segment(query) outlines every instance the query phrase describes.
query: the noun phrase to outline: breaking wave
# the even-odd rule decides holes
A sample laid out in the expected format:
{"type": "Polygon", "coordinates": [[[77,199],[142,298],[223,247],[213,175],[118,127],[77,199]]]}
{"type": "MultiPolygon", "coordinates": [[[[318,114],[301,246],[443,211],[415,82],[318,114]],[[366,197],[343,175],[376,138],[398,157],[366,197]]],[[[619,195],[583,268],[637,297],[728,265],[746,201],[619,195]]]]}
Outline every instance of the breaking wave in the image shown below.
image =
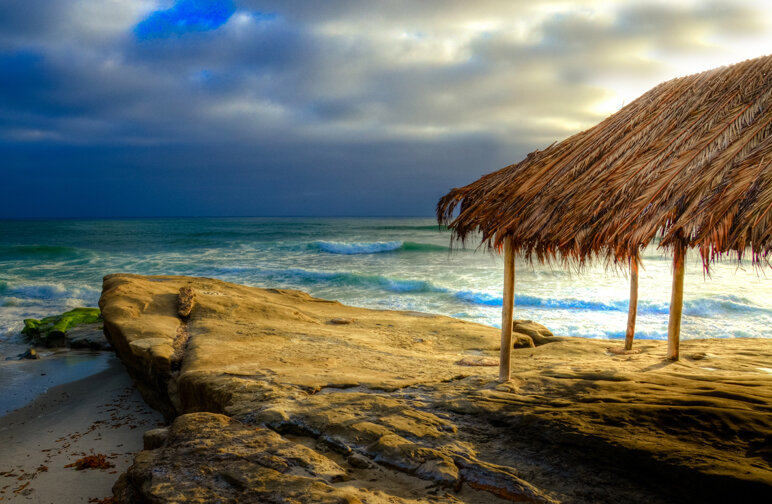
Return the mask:
{"type": "Polygon", "coordinates": [[[62,284],[41,284],[19,285],[10,285],[6,283],[0,282],[0,295],[9,298],[35,300],[61,300],[65,299],[98,300],[100,294],[99,290],[87,287],[66,287],[62,284]]]}
{"type": "Polygon", "coordinates": [[[398,241],[378,242],[348,242],[316,241],[310,246],[320,251],[335,254],[353,255],[362,254],[370,254],[390,252],[447,252],[447,247],[431,244],[398,241]]]}
{"type": "MultiPolygon", "coordinates": [[[[765,312],[772,313],[769,309],[754,305],[747,300],[736,296],[729,295],[710,298],[702,298],[684,302],[684,314],[697,317],[711,317],[722,314],[757,312],[765,312]]],[[[605,302],[582,300],[570,298],[546,298],[535,296],[515,295],[515,305],[519,306],[535,308],[594,311],[619,311],[626,312],[628,308],[628,300],[617,300],[605,302]]],[[[470,291],[459,291],[454,295],[462,301],[473,304],[487,306],[503,306],[503,297],[486,293],[470,291]]],[[[668,314],[669,310],[669,303],[642,302],[638,307],[638,313],[659,315],[668,314]]]]}

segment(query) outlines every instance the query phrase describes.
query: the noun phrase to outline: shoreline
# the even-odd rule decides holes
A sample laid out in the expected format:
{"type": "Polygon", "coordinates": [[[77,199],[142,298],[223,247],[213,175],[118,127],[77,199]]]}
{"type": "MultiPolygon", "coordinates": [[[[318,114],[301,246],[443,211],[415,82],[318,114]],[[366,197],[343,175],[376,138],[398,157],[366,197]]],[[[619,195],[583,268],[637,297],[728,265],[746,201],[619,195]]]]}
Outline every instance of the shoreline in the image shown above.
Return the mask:
{"type": "Polygon", "coordinates": [[[105,369],[81,379],[53,386],[26,405],[0,417],[0,502],[66,503],[87,503],[92,499],[103,499],[112,496],[112,487],[119,475],[131,465],[135,454],[143,448],[142,433],[162,423],[161,415],[147,406],[140,396],[124,367],[113,354],[106,354],[105,369]],[[85,456],[104,454],[113,468],[76,470],[66,466],[85,456]]]}
{"type": "MultiPolygon", "coordinates": [[[[53,388],[81,380],[108,369],[116,358],[113,352],[65,349],[55,349],[37,348],[41,359],[31,360],[25,359],[0,362],[0,418],[28,405],[53,388]]],[[[30,348],[30,344],[23,347],[30,348]]]]}
{"type": "Polygon", "coordinates": [[[215,500],[247,488],[276,496],[292,481],[308,503],[337,496],[368,495],[373,503],[391,502],[434,502],[434,487],[453,488],[444,498],[475,504],[497,501],[502,496],[545,502],[567,499],[579,502],[611,502],[615,499],[666,502],[695,493],[705,498],[738,494],[761,495],[768,491],[767,421],[762,413],[768,400],[770,342],[747,345],[741,338],[684,341],[682,361],[665,362],[661,342],[641,339],[632,354],[618,354],[619,339],[549,338],[533,346],[512,350],[516,374],[506,385],[495,382],[498,329],[422,312],[366,310],[288,290],[252,288],[208,279],[167,276],[110,275],[103,299],[106,335],[122,362],[112,352],[54,351],[39,361],[13,362],[6,368],[25,369],[26,381],[66,380],[80,372],[91,375],[52,387],[25,406],[0,417],[0,502],[101,503],[126,502],[153,497],[176,501],[164,488],[196,493],[209,488],[215,500]],[[279,463],[268,478],[262,456],[267,452],[287,455],[286,464],[306,467],[290,478],[279,463]],[[194,289],[193,316],[179,314],[180,284],[194,289]],[[91,454],[110,467],[78,471],[68,466],[91,454]],[[149,409],[145,400],[165,414],[170,425],[153,433],[144,452],[143,433],[163,424],[160,413],[149,409]],[[186,473],[212,467],[210,482],[188,481],[186,473]],[[641,481],[625,476],[635,466],[650,475],[641,481]],[[30,373],[45,366],[60,367],[64,374],[30,373]],[[235,460],[248,476],[241,484],[231,466],[235,460]],[[145,298],[139,317],[122,318],[145,298]],[[681,490],[671,475],[679,473],[691,490],[681,490]],[[662,491],[651,490],[650,482],[663,480],[662,491]],[[323,441],[334,434],[338,451],[323,441]],[[252,488],[252,477],[261,482],[263,490],[252,488]],[[744,432],[737,440],[723,433],[744,432]]]}

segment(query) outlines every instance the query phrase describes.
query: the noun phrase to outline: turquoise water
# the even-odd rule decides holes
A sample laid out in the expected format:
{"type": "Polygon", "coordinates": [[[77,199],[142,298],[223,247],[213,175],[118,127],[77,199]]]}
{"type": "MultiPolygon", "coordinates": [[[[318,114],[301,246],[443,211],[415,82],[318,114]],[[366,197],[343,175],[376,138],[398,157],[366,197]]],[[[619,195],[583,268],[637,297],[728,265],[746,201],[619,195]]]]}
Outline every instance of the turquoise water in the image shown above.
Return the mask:
{"type": "MultiPolygon", "coordinates": [[[[0,222],[0,356],[16,350],[23,318],[45,316],[77,306],[97,306],[103,274],[120,272],[206,276],[253,286],[294,288],[351,305],[382,309],[404,309],[439,313],[494,326],[500,323],[502,260],[484,251],[458,250],[449,255],[449,233],[439,230],[432,219],[279,219],[235,218],[231,219],[169,219],[102,221],[0,222]]],[[[596,265],[579,274],[556,267],[530,266],[519,260],[517,265],[515,317],[539,320],[558,334],[595,338],[622,338],[626,322],[628,279],[596,265]]],[[[698,257],[688,256],[682,337],[772,337],[772,280],[751,269],[739,269],[732,263],[715,265],[710,278],[704,277],[698,257]]],[[[666,339],[670,283],[670,260],[653,249],[645,251],[640,279],[640,298],[637,334],[639,338],[666,339]]]]}

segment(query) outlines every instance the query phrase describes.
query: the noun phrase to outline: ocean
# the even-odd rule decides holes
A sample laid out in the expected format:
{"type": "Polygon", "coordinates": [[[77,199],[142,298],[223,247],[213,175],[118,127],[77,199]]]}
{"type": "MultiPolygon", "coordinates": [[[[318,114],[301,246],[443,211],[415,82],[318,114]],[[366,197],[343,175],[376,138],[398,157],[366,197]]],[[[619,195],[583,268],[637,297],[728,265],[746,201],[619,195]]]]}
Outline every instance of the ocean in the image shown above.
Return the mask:
{"type": "MultiPolygon", "coordinates": [[[[502,258],[474,247],[449,251],[449,234],[430,219],[266,218],[199,218],[191,219],[79,220],[43,221],[0,221],[0,356],[8,356],[23,346],[19,333],[24,318],[56,314],[77,306],[97,306],[104,274],[119,272],[205,276],[253,286],[301,289],[317,296],[361,307],[432,312],[498,327],[500,323],[502,258]]],[[[594,338],[622,338],[625,331],[629,285],[624,273],[605,269],[603,264],[591,265],[579,273],[556,266],[531,265],[519,259],[516,265],[516,296],[515,317],[539,321],[557,334],[594,338]]],[[[710,277],[704,275],[698,255],[690,254],[687,260],[682,338],[772,337],[772,280],[750,266],[742,268],[731,262],[713,265],[710,277]]],[[[666,339],[671,277],[671,260],[655,247],[645,251],[641,270],[637,338],[666,339]]]]}

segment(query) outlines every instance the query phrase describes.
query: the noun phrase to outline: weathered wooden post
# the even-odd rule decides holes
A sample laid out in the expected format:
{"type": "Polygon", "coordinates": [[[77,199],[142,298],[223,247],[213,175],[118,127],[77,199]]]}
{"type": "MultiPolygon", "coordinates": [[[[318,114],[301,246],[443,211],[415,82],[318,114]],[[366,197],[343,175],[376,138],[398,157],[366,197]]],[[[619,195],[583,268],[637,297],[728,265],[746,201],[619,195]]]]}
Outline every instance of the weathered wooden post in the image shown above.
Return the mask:
{"type": "Polygon", "coordinates": [[[499,381],[504,382],[509,381],[511,374],[511,362],[513,319],[514,296],[515,266],[514,237],[508,236],[504,240],[504,277],[501,331],[500,366],[499,381]]]}
{"type": "Polygon", "coordinates": [[[673,278],[668,329],[668,348],[667,359],[675,361],[679,359],[680,328],[683,304],[683,285],[685,269],[685,257],[686,247],[682,238],[675,241],[673,264],[673,278]]]}
{"type": "Polygon", "coordinates": [[[630,291],[627,327],[625,337],[625,350],[631,350],[635,332],[635,326],[637,313],[638,291],[638,259],[637,255],[630,258],[630,291]]]}

